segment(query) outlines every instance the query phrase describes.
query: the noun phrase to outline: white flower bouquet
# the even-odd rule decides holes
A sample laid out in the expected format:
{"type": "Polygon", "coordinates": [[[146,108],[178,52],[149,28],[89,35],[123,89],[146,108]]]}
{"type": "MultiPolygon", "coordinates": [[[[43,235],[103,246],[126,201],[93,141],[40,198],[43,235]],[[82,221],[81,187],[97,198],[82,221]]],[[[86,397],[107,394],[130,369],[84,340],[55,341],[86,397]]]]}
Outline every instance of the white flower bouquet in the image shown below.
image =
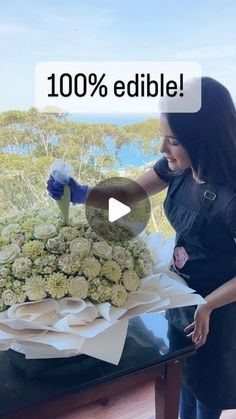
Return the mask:
{"type": "Polygon", "coordinates": [[[39,301],[50,297],[56,299],[71,297],[90,300],[96,303],[110,302],[114,306],[121,307],[126,303],[129,292],[138,290],[141,278],[152,272],[153,258],[146,244],[140,239],[135,238],[131,241],[117,243],[104,241],[90,228],[84,217],[79,211],[71,217],[70,226],[64,226],[63,220],[57,212],[42,210],[36,210],[32,212],[20,213],[10,218],[1,220],[0,227],[0,306],[1,312],[14,304],[29,301],[39,301]]]}
{"type": "MultiPolygon", "coordinates": [[[[123,350],[129,319],[144,312],[161,311],[168,308],[202,303],[204,300],[190,289],[179,276],[167,269],[173,249],[173,239],[163,241],[160,234],[151,235],[120,242],[104,241],[88,225],[79,207],[71,207],[70,226],[65,226],[62,218],[57,212],[43,209],[20,213],[0,221],[0,311],[0,350],[12,349],[25,354],[26,358],[44,358],[69,357],[83,353],[118,365],[123,350]]],[[[120,237],[124,238],[127,234],[121,225],[120,237]]],[[[102,231],[106,227],[99,218],[98,223],[102,231]]]]}

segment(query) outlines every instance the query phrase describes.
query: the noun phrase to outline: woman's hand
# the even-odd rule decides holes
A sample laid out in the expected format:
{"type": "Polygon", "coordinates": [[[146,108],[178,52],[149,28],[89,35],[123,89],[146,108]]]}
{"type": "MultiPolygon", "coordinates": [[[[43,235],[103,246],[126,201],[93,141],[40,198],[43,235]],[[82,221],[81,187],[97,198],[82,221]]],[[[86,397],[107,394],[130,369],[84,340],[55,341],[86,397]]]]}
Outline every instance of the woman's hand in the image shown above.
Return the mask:
{"type": "Polygon", "coordinates": [[[206,303],[198,306],[195,312],[194,317],[194,322],[190,324],[184,329],[185,333],[189,333],[186,336],[192,339],[192,340],[196,345],[197,350],[200,347],[205,344],[209,330],[210,317],[212,310],[210,304],[206,303]]]}
{"type": "MultiPolygon", "coordinates": [[[[70,188],[71,192],[71,202],[74,204],[80,204],[85,202],[87,198],[88,190],[88,186],[86,185],[81,185],[72,178],[70,177],[69,176],[67,185],[68,184],[70,188]]],[[[60,200],[63,195],[64,191],[64,185],[54,180],[54,179],[51,175],[47,183],[47,190],[50,196],[55,200],[60,200]]]]}

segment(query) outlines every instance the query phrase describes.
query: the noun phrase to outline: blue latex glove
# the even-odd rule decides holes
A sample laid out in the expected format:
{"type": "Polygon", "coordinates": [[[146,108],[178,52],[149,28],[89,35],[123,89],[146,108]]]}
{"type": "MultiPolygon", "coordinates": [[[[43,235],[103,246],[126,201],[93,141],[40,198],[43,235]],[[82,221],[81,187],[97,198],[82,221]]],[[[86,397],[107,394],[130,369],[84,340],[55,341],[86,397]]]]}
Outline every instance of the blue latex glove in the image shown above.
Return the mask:
{"type": "MultiPolygon", "coordinates": [[[[70,201],[74,204],[78,204],[83,203],[85,202],[87,198],[88,186],[86,185],[81,185],[75,181],[72,177],[69,177],[68,180],[67,184],[69,185],[71,192],[71,197],[70,201]]],[[[63,195],[64,191],[64,185],[54,180],[54,179],[51,175],[47,183],[47,189],[50,196],[55,200],[60,200],[63,195]]]]}

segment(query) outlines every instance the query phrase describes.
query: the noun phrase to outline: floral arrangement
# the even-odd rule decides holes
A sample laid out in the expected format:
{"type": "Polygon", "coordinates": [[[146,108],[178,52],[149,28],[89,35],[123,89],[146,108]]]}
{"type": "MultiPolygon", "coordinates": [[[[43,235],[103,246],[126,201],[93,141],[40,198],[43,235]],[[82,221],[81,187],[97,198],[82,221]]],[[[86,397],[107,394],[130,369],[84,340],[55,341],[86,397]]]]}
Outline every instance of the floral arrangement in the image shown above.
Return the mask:
{"type": "MultiPolygon", "coordinates": [[[[117,307],[122,307],[127,301],[128,293],[139,289],[141,278],[148,275],[152,272],[153,258],[147,246],[141,239],[135,238],[130,241],[119,242],[105,241],[91,229],[81,211],[73,207],[69,226],[65,226],[60,214],[51,210],[39,209],[28,212],[20,212],[10,217],[0,220],[0,311],[6,310],[9,306],[30,301],[39,301],[48,298],[60,299],[66,297],[88,299],[96,303],[108,302],[117,307]]],[[[101,230],[106,227],[102,220],[99,220],[101,230]]]]}

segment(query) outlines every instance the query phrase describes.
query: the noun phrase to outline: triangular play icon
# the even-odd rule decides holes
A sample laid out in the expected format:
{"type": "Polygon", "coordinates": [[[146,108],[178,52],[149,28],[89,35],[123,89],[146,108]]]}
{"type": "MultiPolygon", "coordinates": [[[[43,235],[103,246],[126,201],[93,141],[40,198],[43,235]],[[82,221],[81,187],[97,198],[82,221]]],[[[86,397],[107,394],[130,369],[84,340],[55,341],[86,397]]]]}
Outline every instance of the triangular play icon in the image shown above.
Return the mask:
{"type": "Polygon", "coordinates": [[[108,207],[108,216],[109,222],[113,222],[121,218],[131,212],[131,208],[119,201],[114,198],[109,198],[108,207]]]}

